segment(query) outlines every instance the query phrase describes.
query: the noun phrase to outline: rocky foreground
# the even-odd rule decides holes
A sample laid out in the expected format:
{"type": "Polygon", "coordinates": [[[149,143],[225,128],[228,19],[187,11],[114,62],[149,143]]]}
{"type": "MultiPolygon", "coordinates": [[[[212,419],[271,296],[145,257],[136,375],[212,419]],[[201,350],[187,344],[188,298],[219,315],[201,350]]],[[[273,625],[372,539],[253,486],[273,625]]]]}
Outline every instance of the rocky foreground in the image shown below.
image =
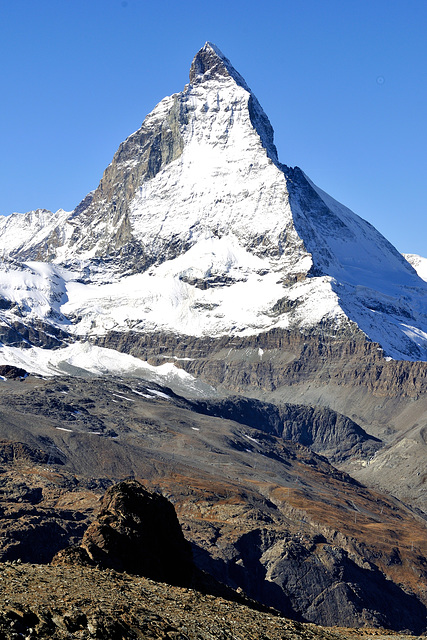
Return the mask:
{"type": "MultiPolygon", "coordinates": [[[[241,589],[249,598],[280,611],[283,616],[324,626],[387,628],[403,633],[424,634],[426,627],[426,539],[425,520],[397,500],[367,489],[299,443],[285,440],[270,429],[274,417],[267,405],[236,399],[191,402],[156,384],[133,380],[68,378],[45,380],[29,377],[22,382],[8,380],[0,384],[0,562],[19,560],[29,564],[49,564],[60,549],[81,544],[99,509],[99,499],[108,487],[130,476],[137,479],[150,491],[167,497],[174,505],[185,539],[191,544],[195,566],[234,590],[241,589]],[[256,414],[258,429],[248,419],[256,414]]],[[[339,441],[363,447],[369,443],[350,421],[336,420],[334,432],[339,441]]],[[[160,576],[142,574],[150,579],[171,582],[160,576]]],[[[119,569],[135,574],[135,564],[119,569]]],[[[116,564],[104,568],[119,570],[116,564]]]]}
{"type": "Polygon", "coordinates": [[[88,527],[80,543],[60,550],[48,564],[24,563],[20,560],[7,561],[0,564],[0,638],[46,638],[63,639],[68,638],[122,640],[142,638],[186,640],[247,639],[314,638],[405,638],[402,634],[397,635],[381,629],[362,629],[327,628],[283,617],[276,610],[249,599],[240,589],[231,589],[197,567],[193,560],[189,545],[182,534],[173,505],[163,496],[149,492],[136,480],[127,480],[108,489],[101,500],[96,518],[88,527]]]}
{"type": "Polygon", "coordinates": [[[181,588],[112,570],[74,566],[53,566],[7,562],[0,565],[0,638],[50,638],[60,640],[68,638],[121,640],[146,639],[203,640],[244,640],[253,639],[274,640],[285,639],[330,640],[348,638],[402,639],[408,636],[387,633],[383,630],[324,628],[311,624],[304,624],[281,617],[273,611],[260,611],[236,602],[196,591],[190,588],[181,588]]]}

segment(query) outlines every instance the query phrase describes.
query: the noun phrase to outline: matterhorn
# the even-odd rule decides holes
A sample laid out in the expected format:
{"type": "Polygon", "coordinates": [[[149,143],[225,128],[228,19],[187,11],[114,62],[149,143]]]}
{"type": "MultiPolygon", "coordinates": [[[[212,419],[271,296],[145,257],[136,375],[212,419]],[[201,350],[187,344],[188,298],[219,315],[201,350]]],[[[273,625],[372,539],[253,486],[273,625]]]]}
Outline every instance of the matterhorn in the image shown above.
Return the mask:
{"type": "MultiPolygon", "coordinates": [[[[71,546],[64,558],[94,561],[92,545],[101,541],[84,535],[81,522],[94,521],[100,493],[113,482],[134,478],[172,500],[199,570],[281,613],[318,624],[379,627],[425,632],[426,596],[427,294],[423,257],[400,254],[373,226],[319,189],[300,168],[283,165],[274,144],[272,125],[245,81],[216,46],[207,42],[192,61],[189,82],[181,92],[164,98],[120,146],[97,187],[71,212],[40,209],[0,219],[0,453],[2,477],[0,496],[0,561],[51,562],[55,552],[71,546]]],[[[75,617],[49,614],[51,622],[84,634],[81,606],[81,596],[75,617]]],[[[11,621],[39,620],[7,599],[11,621]]],[[[16,566],[4,569],[16,589],[16,566]]],[[[122,612],[128,622],[151,617],[131,616],[126,605],[122,612]]],[[[114,580],[111,603],[118,584],[113,572],[101,574],[114,580]]]]}
{"type": "Polygon", "coordinates": [[[290,168],[279,162],[270,122],[245,81],[215,45],[207,42],[192,61],[189,83],[182,92],[163,99],[145,119],[140,129],[128,137],[120,146],[96,190],[88,195],[72,212],[39,210],[2,218],[0,246],[4,260],[1,281],[3,323],[54,328],[61,340],[72,341],[104,336],[110,332],[163,332],[201,337],[230,335],[247,336],[279,329],[337,334],[361,332],[369,341],[377,343],[386,356],[396,359],[427,360],[426,286],[409,263],[372,226],[319,189],[299,168],[290,168]]]}

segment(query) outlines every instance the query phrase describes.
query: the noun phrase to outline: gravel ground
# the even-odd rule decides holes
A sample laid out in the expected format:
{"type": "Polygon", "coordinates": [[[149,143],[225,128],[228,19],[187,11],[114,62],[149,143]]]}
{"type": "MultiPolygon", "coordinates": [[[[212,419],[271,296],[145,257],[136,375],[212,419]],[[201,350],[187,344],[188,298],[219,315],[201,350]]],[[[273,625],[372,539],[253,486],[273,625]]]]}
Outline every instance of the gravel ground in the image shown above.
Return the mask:
{"type": "Polygon", "coordinates": [[[174,587],[146,579],[112,571],[86,568],[28,564],[8,562],[0,565],[0,638],[51,638],[63,640],[67,638],[119,640],[147,639],[196,640],[276,640],[281,639],[334,640],[338,638],[387,640],[402,639],[408,636],[392,634],[379,630],[330,629],[288,620],[269,612],[257,611],[241,604],[198,592],[192,589],[174,587]]]}

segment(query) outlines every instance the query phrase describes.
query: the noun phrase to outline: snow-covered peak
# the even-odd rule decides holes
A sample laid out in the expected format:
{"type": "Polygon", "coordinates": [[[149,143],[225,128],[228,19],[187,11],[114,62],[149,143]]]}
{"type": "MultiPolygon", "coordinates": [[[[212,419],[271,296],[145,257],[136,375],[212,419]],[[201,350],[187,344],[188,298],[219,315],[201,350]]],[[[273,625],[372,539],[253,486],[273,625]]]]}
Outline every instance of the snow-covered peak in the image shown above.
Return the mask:
{"type": "Polygon", "coordinates": [[[37,212],[8,218],[0,229],[0,253],[26,264],[10,288],[10,273],[0,269],[0,311],[6,324],[38,316],[81,339],[114,331],[162,331],[203,336],[261,333],[275,327],[300,330],[356,324],[371,340],[379,342],[388,356],[427,360],[427,285],[384,237],[365,221],[318,188],[299,168],[291,169],[278,162],[270,122],[246,83],[216,46],[207,42],[191,63],[190,82],[180,93],[164,98],[145,119],[140,129],[128,137],[120,146],[96,190],[90,193],[72,213],[37,212]],[[69,270],[48,272],[35,268],[34,260],[58,263],[69,270]]]}
{"type": "Polygon", "coordinates": [[[217,46],[210,42],[206,42],[204,46],[199,51],[194,58],[190,68],[190,81],[192,84],[214,79],[218,80],[219,78],[230,77],[238,84],[249,92],[250,90],[242,76],[237,72],[229,60],[220,50],[217,46]]]}
{"type": "Polygon", "coordinates": [[[60,209],[55,213],[45,209],[38,209],[24,213],[14,213],[6,217],[0,216],[0,255],[4,257],[16,255],[23,259],[29,258],[47,260],[54,258],[58,247],[63,246],[67,241],[71,230],[67,223],[71,213],[60,209]],[[50,238],[51,250],[47,247],[46,238],[50,238]]]}
{"type": "MultiPolygon", "coordinates": [[[[190,70],[190,81],[191,85],[195,85],[209,83],[215,83],[217,90],[223,88],[226,81],[231,81],[246,91],[248,95],[247,104],[248,115],[252,125],[260,137],[262,145],[273,162],[277,162],[277,151],[273,139],[273,129],[265,113],[243,77],[237,71],[233,66],[230,61],[221,51],[217,46],[210,42],[206,42],[194,58],[190,70]]],[[[230,102],[230,107],[232,107],[232,102],[230,102]]]]}

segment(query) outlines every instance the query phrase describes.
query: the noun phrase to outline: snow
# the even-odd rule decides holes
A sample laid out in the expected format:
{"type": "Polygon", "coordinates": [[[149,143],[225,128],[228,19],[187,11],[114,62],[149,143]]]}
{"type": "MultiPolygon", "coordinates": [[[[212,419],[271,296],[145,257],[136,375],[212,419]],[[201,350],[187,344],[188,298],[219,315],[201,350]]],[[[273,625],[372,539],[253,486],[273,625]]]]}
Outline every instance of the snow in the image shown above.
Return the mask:
{"type": "Polygon", "coordinates": [[[236,84],[232,78],[222,78],[221,81],[209,81],[197,86],[189,85],[182,94],[183,107],[190,111],[191,119],[181,132],[184,142],[184,149],[181,156],[167,165],[152,179],[143,183],[130,206],[130,219],[135,237],[156,253],[172,238],[193,244],[204,237],[207,232],[222,236],[231,233],[240,240],[240,244],[247,245],[262,237],[277,245],[278,237],[286,224],[291,224],[292,216],[289,208],[285,177],[270,160],[248,116],[249,91],[236,84]]]}
{"type": "MultiPolygon", "coordinates": [[[[301,330],[354,323],[372,340],[379,342],[388,357],[427,360],[427,260],[418,256],[405,256],[418,272],[418,276],[405,260],[371,225],[317,187],[301,172],[289,170],[278,163],[265,115],[246,84],[216,46],[206,42],[205,48],[220,58],[231,75],[211,77],[207,72],[179,93],[162,100],[147,117],[141,129],[130,136],[120,149],[132,148],[143,130],[145,137],[167,123],[176,104],[185,116],[180,122],[182,152],[149,179],[142,179],[126,208],[133,240],[139,242],[151,265],[145,272],[120,276],[125,265],[93,260],[116,234],[120,222],[104,216],[102,197],[95,217],[39,210],[0,219],[0,251],[5,257],[0,269],[0,321],[5,325],[44,323],[44,332],[52,337],[59,328],[80,342],[54,351],[0,347],[0,358],[41,375],[69,374],[150,376],[201,393],[203,389],[182,370],[169,363],[155,368],[137,359],[109,350],[100,351],[87,341],[112,332],[165,332],[195,336],[252,335],[277,328],[301,330]],[[32,262],[51,238],[52,262],[32,262]]],[[[119,179],[135,170],[137,157],[124,154],[115,161],[119,179]]]]}
{"type": "Polygon", "coordinates": [[[24,214],[18,213],[14,213],[8,216],[0,216],[0,255],[6,256],[11,255],[21,250],[25,250],[27,252],[32,248],[44,243],[46,237],[52,233],[56,234],[59,241],[63,243],[67,242],[72,233],[72,227],[68,222],[71,213],[61,209],[54,213],[50,211],[42,209],[38,209],[24,214]]]}
{"type": "MultiPolygon", "coordinates": [[[[135,357],[112,350],[96,346],[88,342],[84,343],[77,342],[65,348],[54,350],[50,350],[34,347],[23,349],[7,346],[0,346],[0,364],[9,364],[24,368],[30,373],[47,377],[58,375],[92,375],[96,376],[119,375],[140,378],[180,390],[184,388],[190,393],[202,395],[204,390],[208,391],[208,386],[199,384],[191,375],[169,363],[158,366],[153,366],[135,357]]],[[[169,397],[157,390],[149,390],[154,394],[169,397]]],[[[130,401],[132,400],[124,396],[117,396],[130,401]]]]}
{"type": "Polygon", "coordinates": [[[112,395],[115,397],[126,400],[132,402],[136,401],[135,400],[122,395],[113,393],[112,395]]]}
{"type": "Polygon", "coordinates": [[[152,389],[148,389],[148,391],[152,394],[161,398],[168,399],[168,400],[171,399],[171,396],[157,390],[152,389]]]}
{"type": "Polygon", "coordinates": [[[404,258],[408,261],[417,272],[420,278],[427,282],[427,258],[425,258],[416,254],[403,254],[404,258]]]}

